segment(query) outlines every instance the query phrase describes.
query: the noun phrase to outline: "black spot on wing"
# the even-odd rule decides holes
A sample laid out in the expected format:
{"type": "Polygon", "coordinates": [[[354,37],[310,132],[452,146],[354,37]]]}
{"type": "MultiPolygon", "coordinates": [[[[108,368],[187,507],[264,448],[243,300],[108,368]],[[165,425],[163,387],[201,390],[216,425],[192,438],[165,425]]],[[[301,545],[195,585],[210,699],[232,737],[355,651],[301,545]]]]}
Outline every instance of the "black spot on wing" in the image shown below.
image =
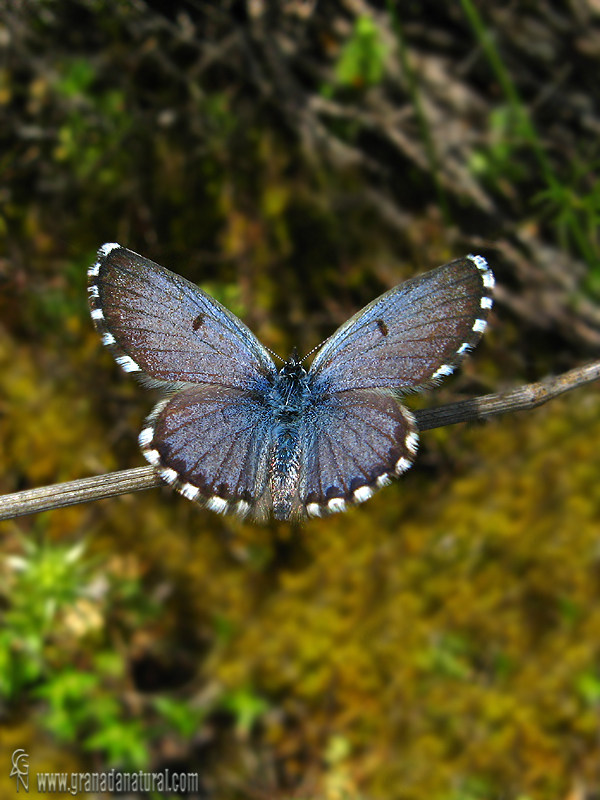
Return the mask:
{"type": "Polygon", "coordinates": [[[378,319],[377,318],[376,323],[380,332],[383,336],[387,336],[388,334],[388,328],[386,324],[383,319],[378,319]]]}

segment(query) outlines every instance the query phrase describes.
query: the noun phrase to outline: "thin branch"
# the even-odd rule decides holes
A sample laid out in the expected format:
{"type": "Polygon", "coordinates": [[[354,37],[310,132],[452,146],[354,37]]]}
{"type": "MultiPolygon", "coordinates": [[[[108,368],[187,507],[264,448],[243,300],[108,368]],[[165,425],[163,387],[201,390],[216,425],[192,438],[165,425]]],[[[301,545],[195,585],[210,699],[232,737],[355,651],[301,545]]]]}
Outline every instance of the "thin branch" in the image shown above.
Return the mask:
{"type": "Polygon", "coordinates": [[[106,474],[14,493],[0,497],[0,521],[23,515],[106,498],[135,491],[158,487],[163,483],[154,472],[153,466],[146,466],[106,474]]]}
{"type": "Polygon", "coordinates": [[[415,413],[420,431],[472,420],[481,420],[499,414],[535,408],[564,393],[600,378],[600,360],[584,366],[576,368],[557,376],[548,377],[539,382],[529,384],[501,393],[488,395],[430,409],[419,410],[415,413]]]}
{"type": "MultiPolygon", "coordinates": [[[[531,409],[541,405],[559,395],[600,378],[600,360],[557,376],[501,393],[488,395],[430,409],[416,411],[415,415],[420,431],[474,420],[483,420],[498,414],[531,409]]],[[[19,516],[157,487],[164,485],[151,466],[146,466],[15,493],[0,497],[0,521],[19,516]]]]}

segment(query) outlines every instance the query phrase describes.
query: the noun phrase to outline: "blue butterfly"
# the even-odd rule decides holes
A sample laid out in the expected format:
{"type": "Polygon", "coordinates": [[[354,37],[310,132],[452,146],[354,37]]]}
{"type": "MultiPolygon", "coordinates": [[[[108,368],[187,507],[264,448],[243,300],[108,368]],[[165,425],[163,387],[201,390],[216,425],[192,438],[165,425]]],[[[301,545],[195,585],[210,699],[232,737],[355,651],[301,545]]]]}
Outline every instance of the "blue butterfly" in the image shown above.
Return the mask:
{"type": "Polygon", "coordinates": [[[410,467],[418,450],[418,430],[414,417],[398,398],[404,393],[422,389],[450,374],[481,338],[492,303],[493,275],[483,257],[470,255],[396,286],[359,311],[323,344],[308,371],[295,351],[279,371],[268,352],[241,320],[194,284],[118,244],[110,243],[99,249],[97,261],[88,269],[91,316],[102,339],[124,371],[139,374],[147,385],[163,387],[167,394],[148,417],[138,439],[144,456],[161,477],[184,496],[216,512],[282,520],[318,517],[345,510],[351,505],[364,502],[410,467]]]}

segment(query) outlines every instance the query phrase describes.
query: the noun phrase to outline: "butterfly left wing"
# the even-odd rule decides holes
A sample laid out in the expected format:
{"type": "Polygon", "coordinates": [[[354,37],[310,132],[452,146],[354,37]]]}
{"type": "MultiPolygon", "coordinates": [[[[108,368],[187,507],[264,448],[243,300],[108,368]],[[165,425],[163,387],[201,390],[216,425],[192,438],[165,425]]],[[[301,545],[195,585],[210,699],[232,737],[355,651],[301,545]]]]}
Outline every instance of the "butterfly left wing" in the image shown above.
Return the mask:
{"type": "Polygon", "coordinates": [[[409,391],[419,389],[453,372],[468,351],[476,345],[485,329],[492,302],[494,279],[486,261],[480,256],[469,255],[403,283],[385,293],[361,310],[333,334],[318,353],[309,371],[315,385],[322,384],[332,392],[354,389],[384,388],[399,391],[409,391]]]}
{"type": "Polygon", "coordinates": [[[91,316],[104,344],[109,347],[116,361],[125,371],[147,376],[159,385],[183,382],[212,384],[234,388],[254,389],[274,380],[277,374],[274,363],[266,350],[244,323],[212,297],[190,282],[146,258],[116,244],[106,244],[99,250],[97,260],[88,271],[91,316]]]}
{"type": "Polygon", "coordinates": [[[246,391],[211,385],[199,385],[186,388],[158,404],[148,418],[139,436],[139,442],[144,456],[156,469],[159,475],[185,497],[220,513],[234,513],[242,517],[265,518],[268,513],[267,477],[272,431],[271,419],[263,402],[246,391]]]}
{"type": "Polygon", "coordinates": [[[149,378],[151,383],[177,392],[157,405],[149,417],[138,439],[144,455],[159,475],[185,496],[217,511],[265,517],[265,491],[270,430],[268,411],[263,400],[278,375],[270,355],[251,332],[235,315],[193,284],[147,259],[114,243],[101,247],[96,263],[88,270],[91,315],[103,341],[123,369],[149,378]]]}

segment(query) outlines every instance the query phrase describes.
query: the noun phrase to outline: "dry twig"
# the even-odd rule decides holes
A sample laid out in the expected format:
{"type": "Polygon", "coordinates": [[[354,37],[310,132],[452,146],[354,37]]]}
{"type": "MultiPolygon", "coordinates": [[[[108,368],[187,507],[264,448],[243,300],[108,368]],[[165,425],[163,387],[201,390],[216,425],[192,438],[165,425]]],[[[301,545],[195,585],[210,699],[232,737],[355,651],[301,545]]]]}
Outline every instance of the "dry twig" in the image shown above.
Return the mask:
{"type": "MultiPolygon", "coordinates": [[[[534,408],[563,393],[600,378],[600,360],[544,380],[501,393],[493,394],[415,412],[420,431],[473,420],[482,420],[498,414],[534,408]]],[[[146,466],[15,493],[0,497],[0,521],[24,515],[161,486],[163,483],[151,466],[146,466]]]]}

